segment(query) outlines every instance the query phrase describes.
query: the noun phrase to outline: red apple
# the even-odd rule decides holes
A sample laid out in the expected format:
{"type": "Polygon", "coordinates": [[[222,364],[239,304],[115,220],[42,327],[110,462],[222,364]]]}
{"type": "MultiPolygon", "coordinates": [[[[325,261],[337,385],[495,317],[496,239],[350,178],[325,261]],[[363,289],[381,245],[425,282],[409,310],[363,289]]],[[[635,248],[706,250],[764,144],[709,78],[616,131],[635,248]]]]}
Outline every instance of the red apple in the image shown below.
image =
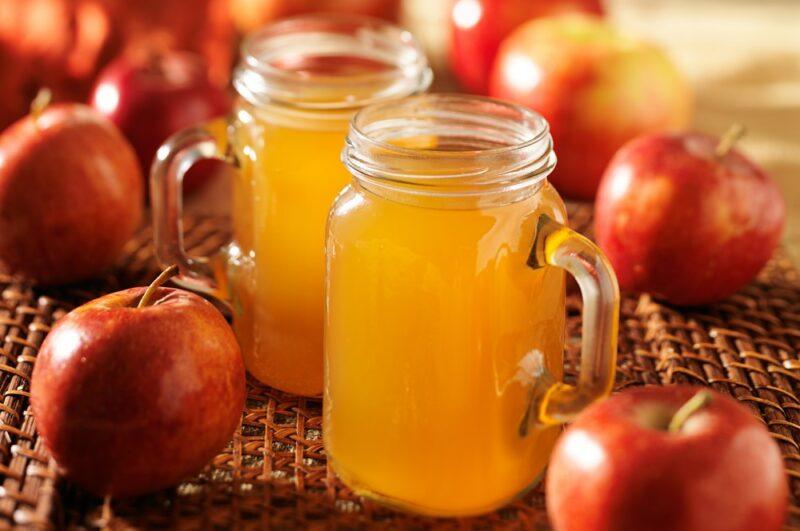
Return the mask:
{"type": "Polygon", "coordinates": [[[142,178],[133,149],[112,123],[88,106],[73,104],[57,104],[38,110],[7,128],[0,136],[0,269],[42,284],[60,284],[91,278],[111,266],[119,256],[124,245],[138,228],[141,219],[143,198],[142,178]]]}
{"type": "Polygon", "coordinates": [[[0,70],[2,77],[0,88],[0,130],[27,114],[27,106],[39,87],[46,86],[52,89],[57,101],[84,101],[99,70],[124,50],[145,43],[158,42],[175,49],[188,50],[203,54],[209,62],[213,76],[224,83],[228,78],[237,38],[227,8],[228,0],[0,0],[0,70]]]}
{"type": "Polygon", "coordinates": [[[104,296],[74,310],[57,322],[40,348],[32,377],[31,400],[38,430],[61,472],[68,478],[96,495],[129,496],[166,488],[199,471],[228,442],[241,417],[245,396],[245,371],[238,344],[224,317],[207,300],[182,290],[155,287],[147,295],[144,288],[134,288],[104,296]]]}
{"type": "Polygon", "coordinates": [[[450,17],[452,41],[450,52],[450,63],[453,71],[463,86],[472,93],[487,94],[489,89],[489,78],[497,52],[503,39],[519,26],[533,18],[572,12],[583,12],[601,15],[603,11],[600,0],[456,0],[453,4],[450,17]]]}
{"type": "Polygon", "coordinates": [[[707,389],[684,386],[632,388],[591,406],[566,431],[557,443],[549,465],[546,487],[547,511],[555,531],[776,531],[781,529],[787,509],[788,484],[780,451],[763,423],[733,399],[707,389]]]}
{"type": "Polygon", "coordinates": [[[770,258],[779,242],[786,215],[786,208],[776,184],[757,166],[735,149],[718,151],[719,139],[699,133],[647,135],[631,141],[616,154],[604,175],[596,201],[595,220],[596,239],[614,266],[621,287],[628,290],[651,292],[675,304],[692,305],[713,302],[732,294],[752,279],[770,258]]]}
{"type": "MultiPolygon", "coordinates": [[[[210,81],[206,65],[200,56],[185,52],[147,50],[122,55],[101,71],[92,90],[91,105],[112,120],[122,131],[135,148],[144,175],[147,176],[157,150],[169,136],[187,127],[198,125],[227,113],[231,105],[226,91],[210,81]]],[[[214,173],[215,164],[207,162],[200,167],[196,167],[189,171],[184,181],[183,190],[188,193],[196,189],[214,173]]]]}
{"type": "Polygon", "coordinates": [[[500,49],[492,76],[490,95],[526,105],[542,114],[549,121],[559,162],[550,179],[562,195],[578,199],[593,199],[603,170],[615,152],[627,141],[641,134],[686,126],[690,116],[690,94],[684,81],[667,57],[654,47],[623,35],[599,18],[585,15],[565,15],[534,20],[520,27],[505,40],[500,49]]]}

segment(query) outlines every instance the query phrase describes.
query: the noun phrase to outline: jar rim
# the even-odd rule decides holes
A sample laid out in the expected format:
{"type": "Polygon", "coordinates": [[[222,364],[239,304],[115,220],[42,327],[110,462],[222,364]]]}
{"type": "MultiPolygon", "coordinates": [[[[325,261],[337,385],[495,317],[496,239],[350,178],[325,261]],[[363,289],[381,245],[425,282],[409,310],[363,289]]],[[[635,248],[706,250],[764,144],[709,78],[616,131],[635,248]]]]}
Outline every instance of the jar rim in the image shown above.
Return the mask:
{"type": "Polygon", "coordinates": [[[341,159],[355,177],[373,182],[415,187],[417,191],[441,194],[481,194],[491,190],[506,190],[510,187],[524,187],[540,182],[554,169],[556,160],[548,123],[541,115],[523,106],[487,97],[446,93],[415,96],[401,100],[370,105],[357,113],[352,121],[341,159]]]}
{"type": "Polygon", "coordinates": [[[373,115],[390,107],[413,105],[417,102],[429,102],[435,105],[443,105],[473,102],[481,102],[519,114],[521,119],[529,123],[535,124],[535,130],[531,134],[530,138],[518,144],[505,144],[497,147],[455,151],[451,150],[425,149],[425,151],[437,153],[446,156],[453,154],[460,156],[467,154],[501,155],[505,152],[524,149],[539,142],[549,134],[549,123],[539,114],[528,108],[499,99],[476,95],[469,95],[457,93],[434,93],[406,99],[398,102],[391,101],[373,104],[357,112],[352,121],[350,132],[363,140],[395,151],[409,153],[419,153],[420,149],[396,144],[380,139],[372,137],[364,129],[373,115]]]}
{"type": "Polygon", "coordinates": [[[303,109],[354,111],[372,103],[413,95],[426,91],[432,80],[432,72],[421,45],[409,31],[383,20],[365,16],[338,14],[313,14],[287,18],[268,25],[256,31],[246,38],[241,47],[241,60],[234,73],[234,87],[244,99],[255,105],[275,104],[303,109]],[[387,68],[350,75],[314,74],[278,66],[276,62],[286,58],[295,59],[306,56],[323,57],[339,57],[344,56],[375,61],[387,68]],[[339,97],[326,99],[326,91],[339,97]]]}

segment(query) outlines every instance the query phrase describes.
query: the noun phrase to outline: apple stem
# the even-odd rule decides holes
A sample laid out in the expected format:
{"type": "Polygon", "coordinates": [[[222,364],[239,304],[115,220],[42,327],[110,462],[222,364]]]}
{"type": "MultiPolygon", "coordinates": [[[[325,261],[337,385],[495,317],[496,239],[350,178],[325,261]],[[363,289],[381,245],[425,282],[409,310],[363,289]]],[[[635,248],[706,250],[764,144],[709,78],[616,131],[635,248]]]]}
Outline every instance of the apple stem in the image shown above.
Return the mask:
{"type": "Polygon", "coordinates": [[[110,528],[113,519],[112,496],[110,495],[106,495],[103,500],[103,504],[101,512],[101,520],[102,521],[98,522],[103,529],[110,528]]]}
{"type": "Polygon", "coordinates": [[[40,88],[30,105],[29,111],[33,118],[34,122],[36,122],[42,113],[50,103],[52,99],[52,91],[46,87],[40,88]]]}
{"type": "Polygon", "coordinates": [[[717,158],[721,158],[727,155],[736,143],[746,132],[746,128],[740,123],[734,123],[729,128],[722,136],[715,149],[715,154],[717,158]]]}
{"type": "Polygon", "coordinates": [[[156,279],[149,285],[138,303],[137,308],[142,308],[148,306],[155,292],[161,285],[178,272],[178,265],[173,264],[160,273],[156,279]]]}
{"type": "Polygon", "coordinates": [[[668,433],[674,433],[679,432],[690,416],[706,406],[712,401],[713,395],[707,390],[701,390],[680,407],[673,416],[668,426],[668,433]]]}

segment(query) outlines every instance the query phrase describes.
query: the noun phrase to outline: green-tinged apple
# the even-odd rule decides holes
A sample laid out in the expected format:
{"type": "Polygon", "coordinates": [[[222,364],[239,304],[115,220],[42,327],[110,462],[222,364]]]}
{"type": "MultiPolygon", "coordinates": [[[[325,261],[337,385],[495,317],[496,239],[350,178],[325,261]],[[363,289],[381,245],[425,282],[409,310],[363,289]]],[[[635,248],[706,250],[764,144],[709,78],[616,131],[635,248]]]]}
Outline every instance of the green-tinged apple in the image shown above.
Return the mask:
{"type": "Polygon", "coordinates": [[[563,196],[579,199],[593,199],[601,176],[611,157],[624,143],[640,134],[685,127],[690,119],[691,97],[687,84],[670,60],[659,49],[621,33],[598,17],[578,14],[535,19],[516,29],[502,44],[493,68],[490,95],[526,105],[542,114],[549,121],[559,164],[550,179],[563,196]]]}
{"type": "Polygon", "coordinates": [[[699,133],[645,135],[630,142],[615,155],[602,180],[596,201],[595,216],[596,239],[613,265],[621,287],[630,291],[649,292],[674,304],[693,305],[715,302],[732,294],[755,277],[773,254],[779,242],[786,215],[786,207],[778,187],[766,173],[732,146],[737,129],[733,129],[723,140],[699,133]]]}
{"type": "Polygon", "coordinates": [[[705,388],[685,386],[654,386],[626,390],[586,409],[557,442],[548,470],[546,488],[547,511],[555,531],[779,531],[787,512],[788,482],[780,450],[763,423],[735,400],[705,388]]]}
{"type": "Polygon", "coordinates": [[[29,115],[13,124],[0,135],[0,270],[43,284],[63,284],[93,277],[111,266],[120,255],[124,245],[138,228],[142,215],[143,187],[141,174],[134,150],[111,122],[88,106],[76,104],[47,104],[47,92],[41,92],[29,115]]]}
{"type": "Polygon", "coordinates": [[[172,270],[166,271],[148,289],[134,288],[107,295],[77,308],[58,321],[41,346],[32,376],[31,397],[37,428],[64,476],[95,494],[125,497],[169,487],[202,469],[229,440],[241,417],[245,398],[245,371],[239,348],[231,328],[217,309],[199,296],[182,290],[158,287],[172,270]]]}

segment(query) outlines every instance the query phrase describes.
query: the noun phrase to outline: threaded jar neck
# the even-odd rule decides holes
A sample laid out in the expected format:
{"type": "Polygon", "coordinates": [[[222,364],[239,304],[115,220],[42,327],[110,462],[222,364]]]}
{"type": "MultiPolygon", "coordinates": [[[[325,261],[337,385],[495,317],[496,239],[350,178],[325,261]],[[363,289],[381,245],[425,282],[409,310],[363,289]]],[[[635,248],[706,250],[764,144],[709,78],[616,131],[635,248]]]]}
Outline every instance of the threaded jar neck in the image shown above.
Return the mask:
{"type": "Polygon", "coordinates": [[[418,194],[446,196],[480,195],[524,189],[541,183],[554,168],[556,160],[548,124],[540,115],[523,107],[483,97],[449,94],[432,94],[372,105],[358,112],[352,122],[341,158],[355,178],[367,184],[418,194]]]}
{"type": "Polygon", "coordinates": [[[376,19],[354,16],[313,15],[287,19],[265,27],[248,37],[242,47],[242,59],[234,74],[234,87],[242,98],[254,106],[277,105],[297,109],[350,113],[368,104],[403,97],[422,92],[429,86],[432,76],[427,60],[419,44],[408,31],[376,19]]]}

